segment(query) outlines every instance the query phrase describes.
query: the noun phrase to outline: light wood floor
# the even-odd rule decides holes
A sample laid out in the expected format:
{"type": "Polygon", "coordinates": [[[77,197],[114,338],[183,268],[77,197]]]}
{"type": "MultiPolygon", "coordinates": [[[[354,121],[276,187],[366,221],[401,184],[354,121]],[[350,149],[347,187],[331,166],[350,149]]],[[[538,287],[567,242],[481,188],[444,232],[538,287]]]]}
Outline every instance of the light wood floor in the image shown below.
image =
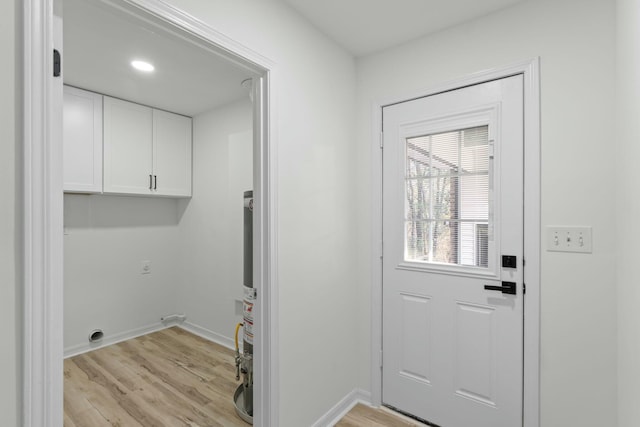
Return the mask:
{"type": "Polygon", "coordinates": [[[344,417],[334,426],[339,427],[427,427],[426,425],[409,419],[400,415],[397,415],[391,411],[384,409],[376,409],[360,404],[358,404],[344,417]]]}
{"type": "Polygon", "coordinates": [[[67,359],[64,363],[64,427],[135,427],[190,426],[211,427],[215,426],[234,427],[248,426],[235,412],[232,398],[236,387],[233,351],[174,327],[67,359]]]}
{"type": "MultiPolygon", "coordinates": [[[[173,327],[64,360],[64,427],[162,427],[166,426],[195,427],[245,427],[249,426],[235,412],[232,397],[239,382],[235,381],[234,358],[233,351],[194,335],[180,328],[173,327]]],[[[335,426],[340,427],[411,427],[424,425],[396,416],[389,411],[357,405],[335,426]]]]}

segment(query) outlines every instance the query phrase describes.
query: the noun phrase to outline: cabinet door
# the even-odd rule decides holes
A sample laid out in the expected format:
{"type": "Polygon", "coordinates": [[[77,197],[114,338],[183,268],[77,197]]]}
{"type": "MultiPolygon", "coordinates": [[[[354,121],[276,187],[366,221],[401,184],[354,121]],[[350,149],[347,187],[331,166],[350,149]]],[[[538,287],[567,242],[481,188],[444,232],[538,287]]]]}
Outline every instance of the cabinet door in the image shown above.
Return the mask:
{"type": "Polygon", "coordinates": [[[158,195],[171,196],[182,196],[187,197],[191,196],[192,168],[192,123],[191,118],[158,110],[153,110],[153,138],[154,142],[153,155],[154,193],[158,195]]]}
{"type": "Polygon", "coordinates": [[[102,156],[103,152],[102,127],[102,95],[71,87],[65,85],[64,90],[63,123],[63,162],[64,192],[102,193],[102,169],[103,161],[102,156]]]}
{"type": "Polygon", "coordinates": [[[104,96],[104,193],[134,194],[151,194],[152,156],[152,119],[153,115],[152,108],[104,96]]]}

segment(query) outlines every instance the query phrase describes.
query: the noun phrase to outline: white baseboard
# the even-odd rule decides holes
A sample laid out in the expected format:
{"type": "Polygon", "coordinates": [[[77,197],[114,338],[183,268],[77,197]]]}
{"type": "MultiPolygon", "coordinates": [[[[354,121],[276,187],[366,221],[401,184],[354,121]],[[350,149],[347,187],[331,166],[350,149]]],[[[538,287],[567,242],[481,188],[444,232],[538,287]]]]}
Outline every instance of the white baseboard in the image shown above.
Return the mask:
{"type": "Polygon", "coordinates": [[[173,326],[177,326],[203,338],[221,345],[230,349],[235,350],[234,340],[230,338],[189,322],[172,321],[170,322],[160,322],[111,335],[105,332],[105,338],[98,343],[88,343],[68,347],[64,349],[64,358],[68,358],[121,342],[165,329],[173,326]]]}
{"type": "Polygon", "coordinates": [[[371,404],[371,393],[360,389],[354,389],[342,399],[311,426],[314,427],[329,427],[333,426],[345,416],[356,404],[361,403],[370,406],[371,404]]]}
{"type": "Polygon", "coordinates": [[[193,334],[210,341],[214,342],[232,350],[235,350],[235,344],[233,339],[217,333],[200,326],[194,324],[187,321],[180,323],[177,326],[193,334]]]}
{"type": "Polygon", "coordinates": [[[64,349],[64,358],[68,358],[104,347],[154,332],[173,326],[173,324],[163,324],[161,321],[153,324],[111,335],[110,336],[107,330],[103,339],[98,343],[92,343],[88,342],[85,344],[76,345],[64,349]]]}

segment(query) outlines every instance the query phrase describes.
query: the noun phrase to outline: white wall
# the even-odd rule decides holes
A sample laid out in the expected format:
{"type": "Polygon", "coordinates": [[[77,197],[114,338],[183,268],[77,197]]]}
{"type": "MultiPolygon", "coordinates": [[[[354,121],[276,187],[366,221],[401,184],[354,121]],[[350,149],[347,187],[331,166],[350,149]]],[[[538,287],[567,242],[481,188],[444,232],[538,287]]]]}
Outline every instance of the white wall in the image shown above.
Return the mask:
{"type": "Polygon", "coordinates": [[[354,338],[354,307],[361,303],[357,295],[355,269],[355,208],[353,191],[355,68],[353,58],[336,46],[283,4],[274,1],[170,0],[171,4],[186,11],[230,37],[276,62],[276,89],[274,93],[277,140],[278,184],[278,230],[280,353],[280,427],[293,427],[310,425],[357,385],[357,361],[354,338]]]}
{"type": "Polygon", "coordinates": [[[618,47],[617,54],[617,126],[619,143],[617,153],[618,170],[617,181],[618,265],[618,336],[619,340],[618,351],[619,370],[618,375],[619,427],[636,427],[640,418],[640,406],[637,401],[640,394],[640,309],[640,288],[637,277],[637,261],[640,256],[640,247],[636,244],[640,236],[640,229],[637,221],[640,216],[640,197],[638,197],[638,184],[640,180],[640,172],[637,163],[640,158],[640,99],[640,3],[636,0],[617,0],[617,25],[618,47]]]}
{"type": "Polygon", "coordinates": [[[97,328],[104,330],[104,344],[120,337],[160,325],[160,317],[176,312],[175,296],[179,282],[178,265],[178,203],[176,199],[65,194],[64,231],[64,342],[65,354],[87,348],[89,332],[97,328]],[[151,274],[142,274],[142,260],[151,260],[151,274]]]}
{"type": "Polygon", "coordinates": [[[0,341],[4,344],[0,346],[0,413],[0,426],[18,426],[19,396],[21,389],[19,383],[21,367],[20,362],[20,325],[22,298],[19,285],[20,251],[20,223],[21,212],[19,191],[21,168],[20,132],[21,126],[21,103],[20,62],[21,26],[18,20],[21,16],[22,2],[16,0],[0,2],[0,49],[9,60],[0,69],[0,196],[1,201],[0,206],[0,341]]]}
{"type": "MultiPolygon", "coordinates": [[[[461,76],[541,56],[542,183],[542,225],[593,225],[594,251],[589,255],[542,252],[541,373],[541,422],[543,427],[616,425],[616,360],[615,193],[618,183],[615,179],[614,120],[615,2],[607,0],[537,0],[527,1],[508,9],[358,61],[358,206],[370,207],[372,105],[374,100],[382,101],[414,93],[461,76]]],[[[359,236],[359,289],[362,296],[359,331],[363,339],[358,344],[361,360],[368,360],[370,320],[369,308],[370,270],[369,256],[371,219],[367,209],[360,209],[359,236]]],[[[360,374],[363,386],[368,387],[370,365],[363,362],[360,374]]]]}
{"type": "Polygon", "coordinates": [[[243,279],[243,191],[252,189],[252,105],[247,95],[247,99],[193,117],[193,199],[180,201],[181,219],[179,229],[180,267],[180,281],[176,298],[178,311],[188,315],[187,322],[203,328],[222,339],[227,338],[227,344],[231,344],[236,322],[242,321],[242,310],[236,311],[237,299],[241,300],[243,279]]]}

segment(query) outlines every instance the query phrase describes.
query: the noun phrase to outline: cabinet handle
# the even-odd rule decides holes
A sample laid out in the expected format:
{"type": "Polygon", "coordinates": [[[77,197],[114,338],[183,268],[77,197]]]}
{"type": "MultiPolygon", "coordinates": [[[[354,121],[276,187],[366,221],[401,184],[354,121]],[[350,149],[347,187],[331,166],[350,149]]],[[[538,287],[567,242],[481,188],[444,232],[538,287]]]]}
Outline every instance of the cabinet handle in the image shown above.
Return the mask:
{"type": "Polygon", "coordinates": [[[151,173],[149,176],[150,181],[149,182],[149,189],[150,191],[153,187],[153,179],[151,173]]]}
{"type": "Polygon", "coordinates": [[[154,190],[158,189],[157,188],[157,177],[158,176],[154,175],[154,190]]]}

